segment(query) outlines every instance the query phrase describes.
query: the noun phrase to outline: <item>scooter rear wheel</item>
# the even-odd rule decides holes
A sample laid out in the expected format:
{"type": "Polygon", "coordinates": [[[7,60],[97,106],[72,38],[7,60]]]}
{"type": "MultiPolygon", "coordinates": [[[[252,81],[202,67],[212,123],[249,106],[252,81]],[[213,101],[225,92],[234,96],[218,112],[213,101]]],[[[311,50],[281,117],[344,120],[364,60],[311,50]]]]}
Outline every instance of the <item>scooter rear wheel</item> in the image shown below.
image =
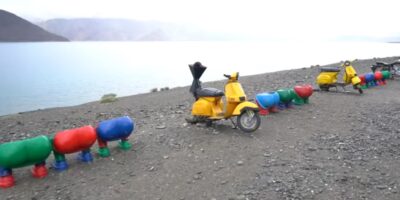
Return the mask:
{"type": "Polygon", "coordinates": [[[321,85],[319,85],[321,91],[329,91],[329,86],[321,85]]]}
{"type": "Polygon", "coordinates": [[[243,111],[237,118],[237,124],[241,131],[248,133],[253,132],[258,129],[261,123],[261,120],[258,112],[256,112],[253,110],[248,109],[248,110],[243,111]]]}

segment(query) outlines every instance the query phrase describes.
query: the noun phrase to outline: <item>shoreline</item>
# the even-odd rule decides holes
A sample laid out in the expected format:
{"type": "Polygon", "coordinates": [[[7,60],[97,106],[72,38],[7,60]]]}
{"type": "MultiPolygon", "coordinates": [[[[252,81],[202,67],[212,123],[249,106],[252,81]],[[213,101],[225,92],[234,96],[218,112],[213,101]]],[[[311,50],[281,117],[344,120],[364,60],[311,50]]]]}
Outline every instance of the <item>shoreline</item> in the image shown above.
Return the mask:
{"type": "MultiPolygon", "coordinates": [[[[32,110],[22,111],[19,112],[2,115],[0,115],[0,118],[5,117],[11,115],[20,115],[26,113],[36,112],[49,110],[50,109],[65,108],[74,107],[82,105],[87,104],[98,102],[100,101],[100,97],[99,96],[99,100],[97,100],[86,102],[78,103],[80,104],[62,106],[52,107],[46,107],[32,110]]],[[[320,66],[320,65],[321,64],[317,64],[307,67],[300,67],[296,68],[286,69],[275,71],[270,71],[262,73],[253,74],[242,76],[243,77],[247,77],[258,76],[267,74],[272,73],[283,73],[286,71],[290,71],[295,70],[312,68],[320,66]]],[[[379,58],[379,57],[368,59],[356,59],[356,61],[361,61],[361,62],[365,61],[374,60],[379,60],[394,59],[398,57],[400,58],[400,56],[390,56],[392,57],[387,57],[379,58]]],[[[150,88],[148,92],[132,94],[124,96],[121,96],[117,97],[117,99],[135,96],[138,95],[144,95],[152,93],[151,90],[155,88],[150,88]]],[[[171,86],[173,87],[168,89],[170,90],[189,87],[190,87],[190,85],[186,85],[184,86],[171,86]]],[[[226,80],[222,79],[218,79],[220,80],[207,81],[206,83],[219,82],[223,82],[226,80]]],[[[321,65],[322,66],[333,66],[338,63],[332,63],[334,64],[321,65]]],[[[164,86],[162,87],[157,87],[157,89],[160,89],[164,87],[172,87],[170,86],[164,86]]],[[[309,83],[315,85],[315,79],[314,81],[309,83]]],[[[162,91],[156,91],[159,92],[164,92],[162,91]]]]}

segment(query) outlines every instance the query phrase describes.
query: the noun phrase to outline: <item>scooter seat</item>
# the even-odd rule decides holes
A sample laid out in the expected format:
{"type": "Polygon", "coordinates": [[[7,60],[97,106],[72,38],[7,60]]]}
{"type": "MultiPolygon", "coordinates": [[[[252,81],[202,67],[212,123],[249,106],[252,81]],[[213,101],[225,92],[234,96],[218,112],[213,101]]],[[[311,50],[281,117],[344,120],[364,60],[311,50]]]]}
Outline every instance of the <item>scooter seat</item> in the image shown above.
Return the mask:
{"type": "Polygon", "coordinates": [[[339,69],[335,67],[321,67],[320,70],[322,72],[340,72],[340,69],[339,69]]]}
{"type": "Polygon", "coordinates": [[[224,92],[218,89],[214,88],[201,88],[196,91],[198,97],[220,97],[224,96],[224,92]]]}
{"type": "Polygon", "coordinates": [[[384,62],[376,62],[376,65],[380,65],[389,66],[391,64],[384,62]]]}

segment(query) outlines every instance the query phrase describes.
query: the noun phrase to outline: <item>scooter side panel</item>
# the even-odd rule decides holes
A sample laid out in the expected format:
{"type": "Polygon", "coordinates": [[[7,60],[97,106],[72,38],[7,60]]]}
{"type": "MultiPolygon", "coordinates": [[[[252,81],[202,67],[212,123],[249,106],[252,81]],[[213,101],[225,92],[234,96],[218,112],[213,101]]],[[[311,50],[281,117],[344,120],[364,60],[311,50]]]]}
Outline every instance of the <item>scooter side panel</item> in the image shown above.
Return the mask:
{"type": "Polygon", "coordinates": [[[317,78],[317,84],[320,85],[331,84],[335,84],[337,81],[337,74],[339,73],[335,72],[323,72],[319,74],[317,78]]]}
{"type": "Polygon", "coordinates": [[[213,110],[212,112],[212,107],[216,99],[217,98],[211,97],[203,97],[201,98],[200,98],[193,104],[192,109],[192,115],[195,116],[212,116],[213,110]]]}

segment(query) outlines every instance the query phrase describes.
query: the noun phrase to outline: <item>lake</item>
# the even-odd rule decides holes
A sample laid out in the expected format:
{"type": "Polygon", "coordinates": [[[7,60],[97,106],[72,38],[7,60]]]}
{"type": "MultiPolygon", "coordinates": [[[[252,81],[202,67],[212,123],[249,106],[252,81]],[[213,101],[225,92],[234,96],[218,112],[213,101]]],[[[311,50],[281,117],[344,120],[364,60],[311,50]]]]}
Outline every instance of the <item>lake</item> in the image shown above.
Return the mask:
{"type": "Polygon", "coordinates": [[[192,78],[187,65],[199,60],[208,67],[201,80],[206,81],[223,79],[222,74],[237,71],[242,75],[248,75],[281,70],[306,67],[318,64],[323,65],[347,59],[364,59],[376,57],[399,56],[400,44],[382,43],[293,43],[271,42],[69,42],[61,43],[48,42],[44,43],[0,43],[0,115],[53,107],[68,106],[76,105],[91,101],[99,100],[103,94],[115,93],[119,96],[124,96],[149,92],[152,88],[185,86],[191,84],[192,78]]]}

